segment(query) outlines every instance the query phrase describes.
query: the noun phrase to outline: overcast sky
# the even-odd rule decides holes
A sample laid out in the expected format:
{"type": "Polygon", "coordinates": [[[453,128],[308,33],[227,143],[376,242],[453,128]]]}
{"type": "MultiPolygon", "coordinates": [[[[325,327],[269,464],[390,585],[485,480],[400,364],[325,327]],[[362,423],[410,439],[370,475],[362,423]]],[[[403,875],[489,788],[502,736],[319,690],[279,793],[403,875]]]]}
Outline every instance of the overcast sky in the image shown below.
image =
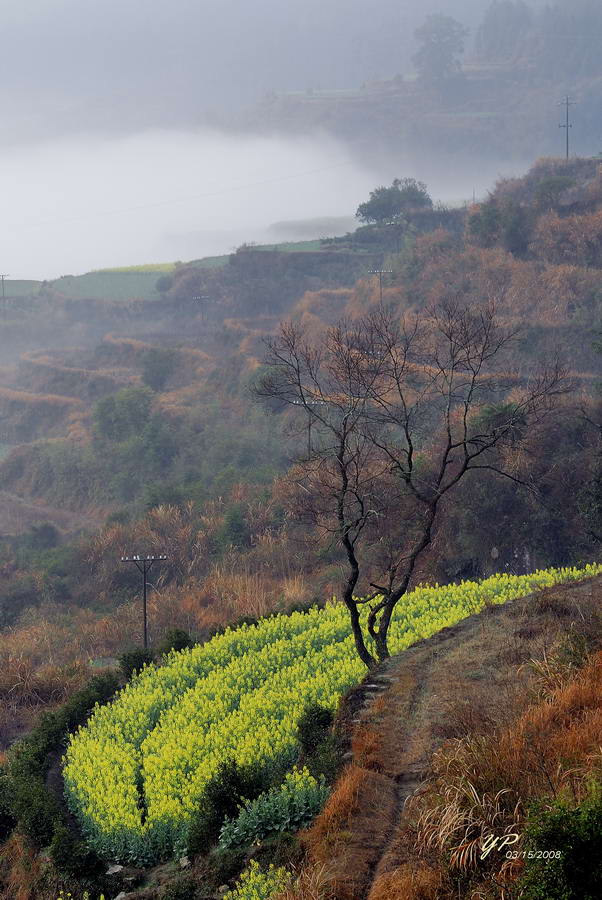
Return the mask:
{"type": "Polygon", "coordinates": [[[0,237],[0,268],[14,277],[49,278],[99,267],[194,258],[228,251],[239,242],[268,240],[272,222],[329,216],[350,217],[371,188],[405,174],[430,180],[435,196],[456,199],[484,189],[498,172],[481,172],[478,185],[455,178],[452,187],[400,155],[393,169],[360,166],[342,145],[316,135],[300,140],[225,136],[207,126],[207,114],[231,116],[273,91],[355,87],[364,81],[409,71],[414,44],[413,32],[430,11],[443,11],[475,26],[490,0],[271,0],[0,0],[0,101],[3,112],[3,135],[0,144],[0,188],[4,213],[0,237]]]}

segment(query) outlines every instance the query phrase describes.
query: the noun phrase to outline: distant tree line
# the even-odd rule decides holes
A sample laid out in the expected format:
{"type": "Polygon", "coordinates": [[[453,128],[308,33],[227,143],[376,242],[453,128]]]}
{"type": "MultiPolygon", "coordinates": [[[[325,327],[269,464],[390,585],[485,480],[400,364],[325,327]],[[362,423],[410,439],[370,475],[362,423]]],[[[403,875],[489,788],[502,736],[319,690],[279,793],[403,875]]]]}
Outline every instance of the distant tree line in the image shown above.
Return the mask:
{"type": "Polygon", "coordinates": [[[494,0],[488,9],[476,36],[476,49],[478,57],[485,61],[498,63],[513,60],[523,60],[542,73],[552,77],[597,75],[600,71],[599,47],[602,34],[602,6],[594,0],[559,0],[538,10],[533,10],[522,0],[494,0]]]}
{"type": "MultiPolygon", "coordinates": [[[[602,35],[602,6],[595,0],[558,0],[539,9],[533,9],[523,0],[494,0],[487,9],[475,36],[474,48],[478,59],[484,63],[500,64],[507,62],[527,64],[542,74],[556,79],[568,76],[585,77],[600,74],[599,48],[602,35]]],[[[415,32],[418,48],[413,58],[415,69],[421,80],[434,83],[440,83],[460,74],[462,61],[469,32],[462,23],[446,14],[431,14],[415,32]]]]}

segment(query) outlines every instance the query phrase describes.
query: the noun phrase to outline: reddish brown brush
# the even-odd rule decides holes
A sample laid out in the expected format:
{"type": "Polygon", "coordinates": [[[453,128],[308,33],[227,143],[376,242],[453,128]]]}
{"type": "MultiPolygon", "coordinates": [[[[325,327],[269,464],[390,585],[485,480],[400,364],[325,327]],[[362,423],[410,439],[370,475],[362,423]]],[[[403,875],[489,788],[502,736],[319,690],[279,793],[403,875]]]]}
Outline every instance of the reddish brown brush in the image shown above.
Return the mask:
{"type": "MultiPolygon", "coordinates": [[[[448,854],[452,868],[474,870],[479,866],[480,847],[488,837],[523,831],[528,803],[535,799],[552,801],[560,796],[577,803],[586,792],[588,778],[599,761],[602,742],[602,653],[597,653],[574,679],[551,693],[548,700],[528,708],[515,724],[488,734],[451,741],[434,755],[431,776],[422,789],[410,802],[408,809],[414,817],[415,847],[419,854],[437,852],[448,854]]],[[[505,870],[505,878],[513,873],[505,870]]]]}
{"type": "Polygon", "coordinates": [[[314,824],[303,836],[302,840],[308,851],[308,860],[316,866],[327,866],[334,900],[357,900],[367,890],[373,868],[382,854],[383,846],[391,830],[396,806],[396,792],[394,782],[385,776],[351,765],[340,778],[323,811],[314,824]]]}
{"type": "Polygon", "coordinates": [[[423,864],[417,866],[406,864],[397,869],[380,876],[375,882],[369,894],[369,900],[439,900],[448,895],[444,888],[447,879],[442,871],[423,864]]]}
{"type": "Polygon", "coordinates": [[[41,858],[29,845],[25,838],[15,832],[11,836],[0,848],[0,900],[31,900],[35,897],[48,896],[47,891],[51,892],[50,896],[58,896],[58,884],[52,885],[44,874],[44,867],[41,858]]]}
{"type": "Polygon", "coordinates": [[[286,888],[275,896],[272,900],[334,900],[333,890],[327,866],[320,865],[318,866],[306,866],[297,874],[286,888]]]}

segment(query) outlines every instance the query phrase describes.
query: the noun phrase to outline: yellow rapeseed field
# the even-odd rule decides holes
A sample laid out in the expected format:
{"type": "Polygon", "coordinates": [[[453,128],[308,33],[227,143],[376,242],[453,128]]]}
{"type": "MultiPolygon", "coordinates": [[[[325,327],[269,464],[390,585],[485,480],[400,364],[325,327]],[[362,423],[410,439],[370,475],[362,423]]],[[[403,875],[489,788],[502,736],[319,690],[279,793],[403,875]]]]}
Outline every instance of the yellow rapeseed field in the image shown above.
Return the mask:
{"type": "MultiPolygon", "coordinates": [[[[229,629],[202,645],[170,654],[164,665],[147,667],[108,705],[96,709],[88,723],[71,738],[63,764],[68,801],[92,846],[102,857],[145,864],[186,851],[189,818],[202,798],[204,786],[227,757],[241,763],[278,761],[293,765],[297,756],[296,724],[307,703],[316,703],[334,709],[342,692],[363,678],[366,670],[355,653],[346,607],[333,601],[324,608],[269,617],[256,624],[229,629]]],[[[417,588],[398,604],[391,628],[390,645],[392,652],[400,651],[492,603],[503,603],[539,588],[601,574],[602,566],[590,565],[583,569],[569,568],[539,571],[527,576],[495,575],[485,581],[417,588]]]]}

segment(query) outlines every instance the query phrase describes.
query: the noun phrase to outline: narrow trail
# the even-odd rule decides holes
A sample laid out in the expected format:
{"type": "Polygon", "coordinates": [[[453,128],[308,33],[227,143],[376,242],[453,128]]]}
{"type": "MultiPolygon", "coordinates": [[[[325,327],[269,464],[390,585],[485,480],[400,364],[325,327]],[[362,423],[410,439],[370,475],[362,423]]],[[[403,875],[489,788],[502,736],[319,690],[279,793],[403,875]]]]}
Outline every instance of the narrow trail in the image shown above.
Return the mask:
{"type": "Polygon", "coordinates": [[[427,772],[434,751],[447,739],[467,735],[476,723],[493,719],[503,725],[506,712],[526,702],[531,675],[525,663],[538,657],[567,632],[571,621],[578,621],[600,593],[602,577],[584,582],[556,587],[487,609],[420,641],[365,678],[354,700],[354,735],[368,736],[347,755],[354,765],[373,774],[374,798],[379,817],[378,832],[364,808],[349,820],[348,848],[357,848],[347,855],[341,875],[348,884],[356,884],[352,900],[383,900],[386,896],[384,877],[412,859],[413,851],[404,832],[405,802],[419,788],[427,772]],[[354,875],[353,859],[362,847],[368,848],[354,875]],[[358,746],[371,748],[367,751],[358,751],[358,746]]]}
{"type": "MultiPolygon", "coordinates": [[[[379,756],[382,773],[395,782],[396,803],[390,831],[382,849],[382,854],[372,871],[371,885],[376,884],[382,876],[393,867],[390,852],[395,830],[403,816],[406,801],[420,786],[431,755],[438,742],[433,730],[439,686],[439,672],[455,649],[479,626],[479,620],[476,615],[451,628],[445,629],[432,638],[415,645],[398,658],[390,661],[384,670],[391,680],[388,690],[382,694],[380,702],[367,704],[362,719],[377,728],[380,745],[379,756]]],[[[370,900],[371,888],[365,896],[370,900]]]]}

